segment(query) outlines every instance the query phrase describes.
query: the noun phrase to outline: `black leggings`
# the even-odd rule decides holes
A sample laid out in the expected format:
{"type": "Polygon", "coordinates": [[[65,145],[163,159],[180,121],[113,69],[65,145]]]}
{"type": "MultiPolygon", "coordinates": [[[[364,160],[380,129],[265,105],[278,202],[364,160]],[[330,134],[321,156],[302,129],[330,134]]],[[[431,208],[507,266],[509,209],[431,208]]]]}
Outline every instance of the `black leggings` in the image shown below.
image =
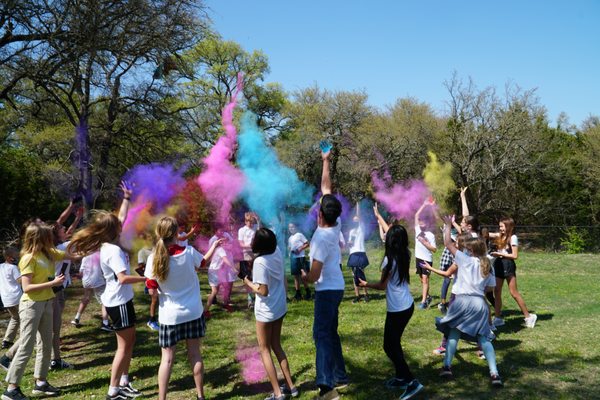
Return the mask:
{"type": "Polygon", "coordinates": [[[389,359],[393,362],[396,370],[396,377],[400,379],[404,379],[411,382],[414,378],[405,360],[401,343],[401,340],[404,330],[412,316],[414,311],[414,303],[409,309],[399,312],[387,312],[384,331],[384,350],[389,359]]]}

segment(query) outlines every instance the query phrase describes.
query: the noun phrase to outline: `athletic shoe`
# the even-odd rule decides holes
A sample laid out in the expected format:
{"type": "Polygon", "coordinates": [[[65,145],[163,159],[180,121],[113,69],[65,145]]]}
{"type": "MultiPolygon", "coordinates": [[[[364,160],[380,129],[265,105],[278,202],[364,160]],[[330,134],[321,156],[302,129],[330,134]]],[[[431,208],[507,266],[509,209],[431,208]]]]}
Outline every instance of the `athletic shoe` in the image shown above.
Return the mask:
{"type": "Polygon", "coordinates": [[[359,297],[355,297],[352,301],[352,304],[356,304],[360,302],[361,298],[361,296],[357,296],[359,297]]]}
{"type": "Polygon", "coordinates": [[[439,346],[439,347],[433,350],[433,354],[438,355],[444,355],[446,351],[446,348],[442,346],[439,346]]]}
{"type": "Polygon", "coordinates": [[[497,374],[494,374],[490,375],[490,378],[492,386],[497,387],[502,387],[503,385],[503,383],[499,375],[497,374]]]}
{"type": "Polygon", "coordinates": [[[535,314],[530,313],[529,317],[527,318],[525,318],[525,326],[528,328],[534,328],[535,324],[537,320],[537,315],[535,314]]]}
{"type": "Polygon", "coordinates": [[[370,300],[368,295],[364,295],[363,299],[365,303],[368,302],[370,301],[368,300],[370,300]]]}
{"type": "Polygon", "coordinates": [[[310,290],[307,289],[304,296],[304,300],[310,300],[312,299],[312,295],[310,290]]]}
{"type": "Polygon", "coordinates": [[[300,292],[301,291],[297,291],[294,296],[293,299],[296,301],[300,301],[302,300],[302,296],[300,292]]]}
{"type": "Polygon", "coordinates": [[[12,342],[3,340],[2,343],[2,344],[1,348],[4,349],[9,349],[14,343],[12,342]]]}
{"type": "Polygon", "coordinates": [[[285,400],[286,395],[282,394],[280,396],[276,396],[274,393],[270,393],[272,394],[265,398],[265,400],[285,400]]]}
{"type": "Polygon", "coordinates": [[[395,377],[393,377],[385,381],[384,385],[388,390],[406,389],[410,383],[404,379],[402,379],[395,377]]]}
{"type": "Polygon", "coordinates": [[[107,394],[105,398],[107,400],[128,400],[129,398],[122,390],[118,390],[118,391],[115,395],[111,395],[107,394]]]}
{"type": "Polygon", "coordinates": [[[492,322],[492,323],[495,327],[499,327],[505,325],[505,323],[503,319],[498,317],[495,317],[492,322]]]}
{"type": "Polygon", "coordinates": [[[422,303],[419,304],[419,309],[424,310],[425,310],[429,307],[428,306],[427,304],[422,302],[422,303]]]}
{"type": "Polygon", "coordinates": [[[149,320],[146,325],[152,330],[154,331],[158,331],[160,328],[159,324],[155,321],[151,320],[149,320]]]}
{"type": "Polygon", "coordinates": [[[439,376],[447,379],[451,379],[453,378],[453,374],[450,367],[446,366],[443,366],[440,370],[439,376]]]}
{"type": "Polygon", "coordinates": [[[280,386],[280,389],[283,395],[284,394],[285,396],[298,397],[299,395],[299,390],[295,387],[290,389],[285,383],[284,385],[280,386]]]}
{"type": "Polygon", "coordinates": [[[344,389],[348,387],[350,383],[349,379],[344,379],[346,380],[341,380],[335,383],[334,386],[335,390],[340,390],[344,389]]]}
{"type": "Polygon", "coordinates": [[[118,387],[120,390],[126,397],[131,398],[135,398],[142,395],[142,393],[138,390],[132,387],[131,382],[130,382],[126,384],[128,385],[118,387]]]}
{"type": "Polygon", "coordinates": [[[414,379],[408,386],[405,391],[399,398],[401,400],[407,400],[411,398],[415,395],[423,390],[424,388],[423,386],[418,380],[414,379]]]}
{"type": "Polygon", "coordinates": [[[323,395],[322,396],[320,395],[315,396],[313,400],[338,400],[341,398],[336,390],[337,389],[333,389],[323,395]]]}
{"type": "Polygon", "coordinates": [[[447,312],[447,304],[445,303],[439,303],[438,306],[438,310],[442,313],[440,314],[445,315],[447,312]]]}
{"type": "Polygon", "coordinates": [[[431,305],[432,300],[432,296],[428,295],[425,302],[429,308],[430,303],[431,305]]]}
{"type": "Polygon", "coordinates": [[[29,398],[24,395],[20,389],[20,387],[18,387],[14,390],[10,391],[8,389],[2,394],[1,399],[4,400],[28,400],[29,398]]]}
{"type": "Polygon", "coordinates": [[[477,350],[476,353],[476,355],[479,359],[486,360],[486,357],[483,351],[481,350],[477,350]]]}
{"type": "Polygon", "coordinates": [[[36,382],[32,391],[32,394],[39,395],[43,394],[45,395],[52,396],[56,396],[60,395],[60,390],[56,388],[51,385],[46,381],[44,384],[40,385],[39,386],[36,382]]]}
{"type": "Polygon", "coordinates": [[[109,324],[101,323],[100,331],[101,330],[105,332],[113,332],[114,330],[114,328],[109,324]]]}
{"type": "Polygon", "coordinates": [[[82,324],[81,324],[79,319],[78,318],[74,318],[71,322],[71,324],[75,326],[77,328],[83,327],[82,326],[82,324]]]}
{"type": "Polygon", "coordinates": [[[73,369],[73,365],[61,359],[57,359],[55,360],[51,360],[50,366],[50,370],[70,369],[73,369]]]}
{"type": "Polygon", "coordinates": [[[4,356],[0,357],[0,367],[7,371],[8,371],[9,367],[10,367],[11,359],[9,359],[6,355],[2,355],[4,356]]]}
{"type": "Polygon", "coordinates": [[[249,299],[248,304],[247,306],[249,310],[252,310],[254,307],[254,303],[251,299],[250,301],[249,299]]]}

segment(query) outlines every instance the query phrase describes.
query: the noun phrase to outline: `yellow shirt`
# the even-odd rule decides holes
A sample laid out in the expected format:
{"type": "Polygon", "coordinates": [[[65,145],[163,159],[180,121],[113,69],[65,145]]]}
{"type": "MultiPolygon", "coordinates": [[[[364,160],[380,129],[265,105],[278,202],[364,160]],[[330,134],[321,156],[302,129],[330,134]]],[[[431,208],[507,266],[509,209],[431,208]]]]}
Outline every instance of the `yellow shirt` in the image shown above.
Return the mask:
{"type": "MultiPolygon", "coordinates": [[[[18,265],[21,273],[21,275],[31,274],[32,275],[30,283],[35,284],[45,283],[49,281],[49,278],[53,278],[55,274],[55,263],[64,259],[64,252],[53,248],[50,253],[52,260],[49,260],[44,254],[26,255],[21,258],[18,265]]],[[[40,290],[31,291],[28,293],[23,293],[20,301],[45,301],[55,297],[51,287],[40,290]]]]}

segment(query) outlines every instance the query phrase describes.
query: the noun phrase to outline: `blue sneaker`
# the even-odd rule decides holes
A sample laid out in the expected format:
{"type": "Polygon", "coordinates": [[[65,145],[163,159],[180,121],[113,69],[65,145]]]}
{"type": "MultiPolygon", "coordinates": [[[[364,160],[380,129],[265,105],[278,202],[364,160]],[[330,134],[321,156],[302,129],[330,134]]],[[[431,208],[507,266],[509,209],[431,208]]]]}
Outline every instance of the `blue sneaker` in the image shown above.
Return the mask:
{"type": "Polygon", "coordinates": [[[391,377],[393,378],[388,379],[384,384],[387,389],[390,390],[406,389],[410,383],[406,380],[395,377],[391,377]]]}
{"type": "Polygon", "coordinates": [[[426,310],[428,307],[427,303],[423,303],[423,302],[419,304],[419,309],[422,310],[426,310]]]}
{"type": "Polygon", "coordinates": [[[406,400],[411,398],[420,392],[424,389],[424,387],[418,380],[414,379],[408,386],[405,391],[399,398],[401,400],[406,400]]]}

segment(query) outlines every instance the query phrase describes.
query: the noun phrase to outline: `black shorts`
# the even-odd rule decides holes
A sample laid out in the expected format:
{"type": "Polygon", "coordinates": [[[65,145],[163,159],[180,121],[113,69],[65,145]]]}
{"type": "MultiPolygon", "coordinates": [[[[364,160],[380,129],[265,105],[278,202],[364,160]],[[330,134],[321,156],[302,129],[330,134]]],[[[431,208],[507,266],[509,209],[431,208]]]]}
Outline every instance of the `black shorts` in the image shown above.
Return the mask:
{"type": "Polygon", "coordinates": [[[495,260],[493,265],[494,273],[497,278],[505,279],[509,277],[516,276],[516,265],[515,261],[511,259],[497,257],[495,260]]]}
{"type": "Polygon", "coordinates": [[[206,326],[204,316],[201,316],[200,318],[190,321],[174,325],[170,325],[160,324],[159,333],[159,346],[162,348],[169,348],[175,346],[178,341],[189,339],[198,339],[205,336],[206,326]]]}
{"type": "MultiPolygon", "coordinates": [[[[426,261],[416,258],[416,274],[422,276],[420,275],[424,275],[429,276],[431,273],[432,272],[420,266],[426,261]]],[[[432,266],[433,266],[433,262],[427,262],[432,266]]]]}
{"type": "Polygon", "coordinates": [[[307,274],[309,271],[309,264],[305,257],[291,257],[290,260],[290,267],[291,275],[296,276],[301,275],[301,270],[304,270],[307,274]]]}
{"type": "Polygon", "coordinates": [[[126,303],[118,306],[112,307],[106,307],[107,313],[111,319],[112,325],[115,331],[126,329],[134,326],[136,322],[136,318],[133,300],[131,300],[126,303]]]}

